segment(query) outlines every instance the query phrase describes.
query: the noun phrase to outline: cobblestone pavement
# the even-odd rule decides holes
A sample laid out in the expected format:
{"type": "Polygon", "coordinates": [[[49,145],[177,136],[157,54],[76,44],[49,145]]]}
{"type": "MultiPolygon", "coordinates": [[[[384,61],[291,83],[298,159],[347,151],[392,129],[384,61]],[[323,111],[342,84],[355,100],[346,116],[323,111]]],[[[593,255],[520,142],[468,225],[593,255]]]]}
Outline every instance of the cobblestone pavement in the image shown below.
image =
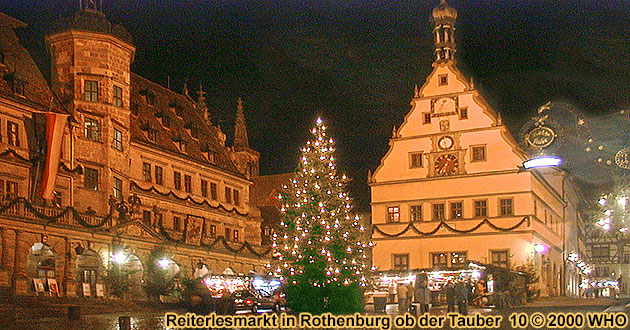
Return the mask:
{"type": "Polygon", "coordinates": [[[25,320],[19,321],[15,329],[24,330],[119,330],[118,325],[118,320],[120,316],[125,315],[131,317],[132,330],[159,330],[166,329],[164,326],[164,312],[136,312],[134,313],[126,313],[103,315],[82,315],[80,320],[69,320],[66,318],[47,318],[32,320],[25,320]]]}

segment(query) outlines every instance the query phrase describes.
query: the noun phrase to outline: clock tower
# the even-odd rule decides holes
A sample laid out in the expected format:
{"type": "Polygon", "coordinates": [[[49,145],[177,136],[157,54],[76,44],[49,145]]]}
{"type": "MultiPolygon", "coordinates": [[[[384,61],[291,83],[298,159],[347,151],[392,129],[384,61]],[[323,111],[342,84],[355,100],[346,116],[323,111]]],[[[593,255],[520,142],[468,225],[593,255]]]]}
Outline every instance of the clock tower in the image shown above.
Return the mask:
{"type": "MultiPolygon", "coordinates": [[[[455,22],[458,14],[445,0],[441,0],[432,13],[435,54],[432,71],[421,86],[416,88],[410,103],[411,108],[389,142],[389,149],[372,175],[368,178],[371,190],[372,220],[374,227],[373,263],[380,270],[403,269],[437,270],[462,268],[472,261],[504,268],[513,268],[537,257],[536,266],[541,276],[541,293],[548,295],[560,294],[561,286],[565,226],[559,225],[576,212],[562,212],[568,202],[562,198],[568,185],[559,184],[564,174],[558,170],[523,172],[518,170],[526,156],[498,114],[475,87],[472,79],[465,76],[456,65],[455,22]],[[550,248],[545,256],[535,255],[533,246],[537,244],[544,244],[550,248]]],[[[529,138],[543,145],[550,138],[541,130],[529,138]]]]}

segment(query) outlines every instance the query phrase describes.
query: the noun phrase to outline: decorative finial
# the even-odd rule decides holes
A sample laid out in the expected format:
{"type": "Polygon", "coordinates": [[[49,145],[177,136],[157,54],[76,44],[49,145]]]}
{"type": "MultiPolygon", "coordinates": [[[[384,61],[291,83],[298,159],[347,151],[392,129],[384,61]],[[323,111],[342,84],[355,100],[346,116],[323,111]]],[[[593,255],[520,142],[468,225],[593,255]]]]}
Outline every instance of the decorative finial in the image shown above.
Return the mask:
{"type": "Polygon", "coordinates": [[[189,93],[187,86],[187,83],[184,83],[183,86],[182,94],[186,96],[190,96],[189,93]]]}
{"type": "Polygon", "coordinates": [[[392,138],[397,138],[397,130],[396,126],[393,126],[392,134],[392,138]]]}
{"type": "Polygon", "coordinates": [[[244,113],[244,109],[242,99],[239,97],[237,100],[237,111],[235,127],[234,140],[234,148],[249,148],[248,136],[246,128],[244,113]]]}

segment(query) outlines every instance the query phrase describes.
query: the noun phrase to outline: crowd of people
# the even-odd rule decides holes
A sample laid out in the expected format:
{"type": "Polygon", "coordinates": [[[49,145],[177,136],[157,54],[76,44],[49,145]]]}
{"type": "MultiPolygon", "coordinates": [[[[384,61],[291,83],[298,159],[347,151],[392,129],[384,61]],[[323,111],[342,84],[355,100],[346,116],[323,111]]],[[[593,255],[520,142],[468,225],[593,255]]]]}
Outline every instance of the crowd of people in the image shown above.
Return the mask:
{"type": "MultiPolygon", "coordinates": [[[[426,277],[418,277],[415,284],[409,283],[399,283],[395,291],[390,291],[390,301],[394,301],[397,297],[399,314],[410,312],[422,314],[428,313],[431,305],[431,292],[428,287],[426,277]]],[[[486,291],[482,284],[479,288],[475,286],[468,280],[449,278],[440,291],[445,295],[447,306],[447,313],[453,313],[457,312],[463,315],[467,315],[468,311],[469,299],[472,295],[473,290],[480,294],[486,291]]]]}

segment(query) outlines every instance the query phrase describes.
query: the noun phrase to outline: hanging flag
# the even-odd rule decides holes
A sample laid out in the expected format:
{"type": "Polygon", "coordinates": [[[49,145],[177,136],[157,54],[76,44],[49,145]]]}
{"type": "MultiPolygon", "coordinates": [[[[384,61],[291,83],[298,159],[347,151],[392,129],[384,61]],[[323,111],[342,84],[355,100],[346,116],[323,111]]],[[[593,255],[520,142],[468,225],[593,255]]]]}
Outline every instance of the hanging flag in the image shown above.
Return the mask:
{"type": "Polygon", "coordinates": [[[54,196],[53,193],[59,167],[62,142],[63,141],[64,129],[69,115],[50,112],[45,113],[46,123],[45,137],[46,139],[46,152],[45,165],[43,173],[40,193],[40,197],[46,200],[52,200],[54,196]]]}

